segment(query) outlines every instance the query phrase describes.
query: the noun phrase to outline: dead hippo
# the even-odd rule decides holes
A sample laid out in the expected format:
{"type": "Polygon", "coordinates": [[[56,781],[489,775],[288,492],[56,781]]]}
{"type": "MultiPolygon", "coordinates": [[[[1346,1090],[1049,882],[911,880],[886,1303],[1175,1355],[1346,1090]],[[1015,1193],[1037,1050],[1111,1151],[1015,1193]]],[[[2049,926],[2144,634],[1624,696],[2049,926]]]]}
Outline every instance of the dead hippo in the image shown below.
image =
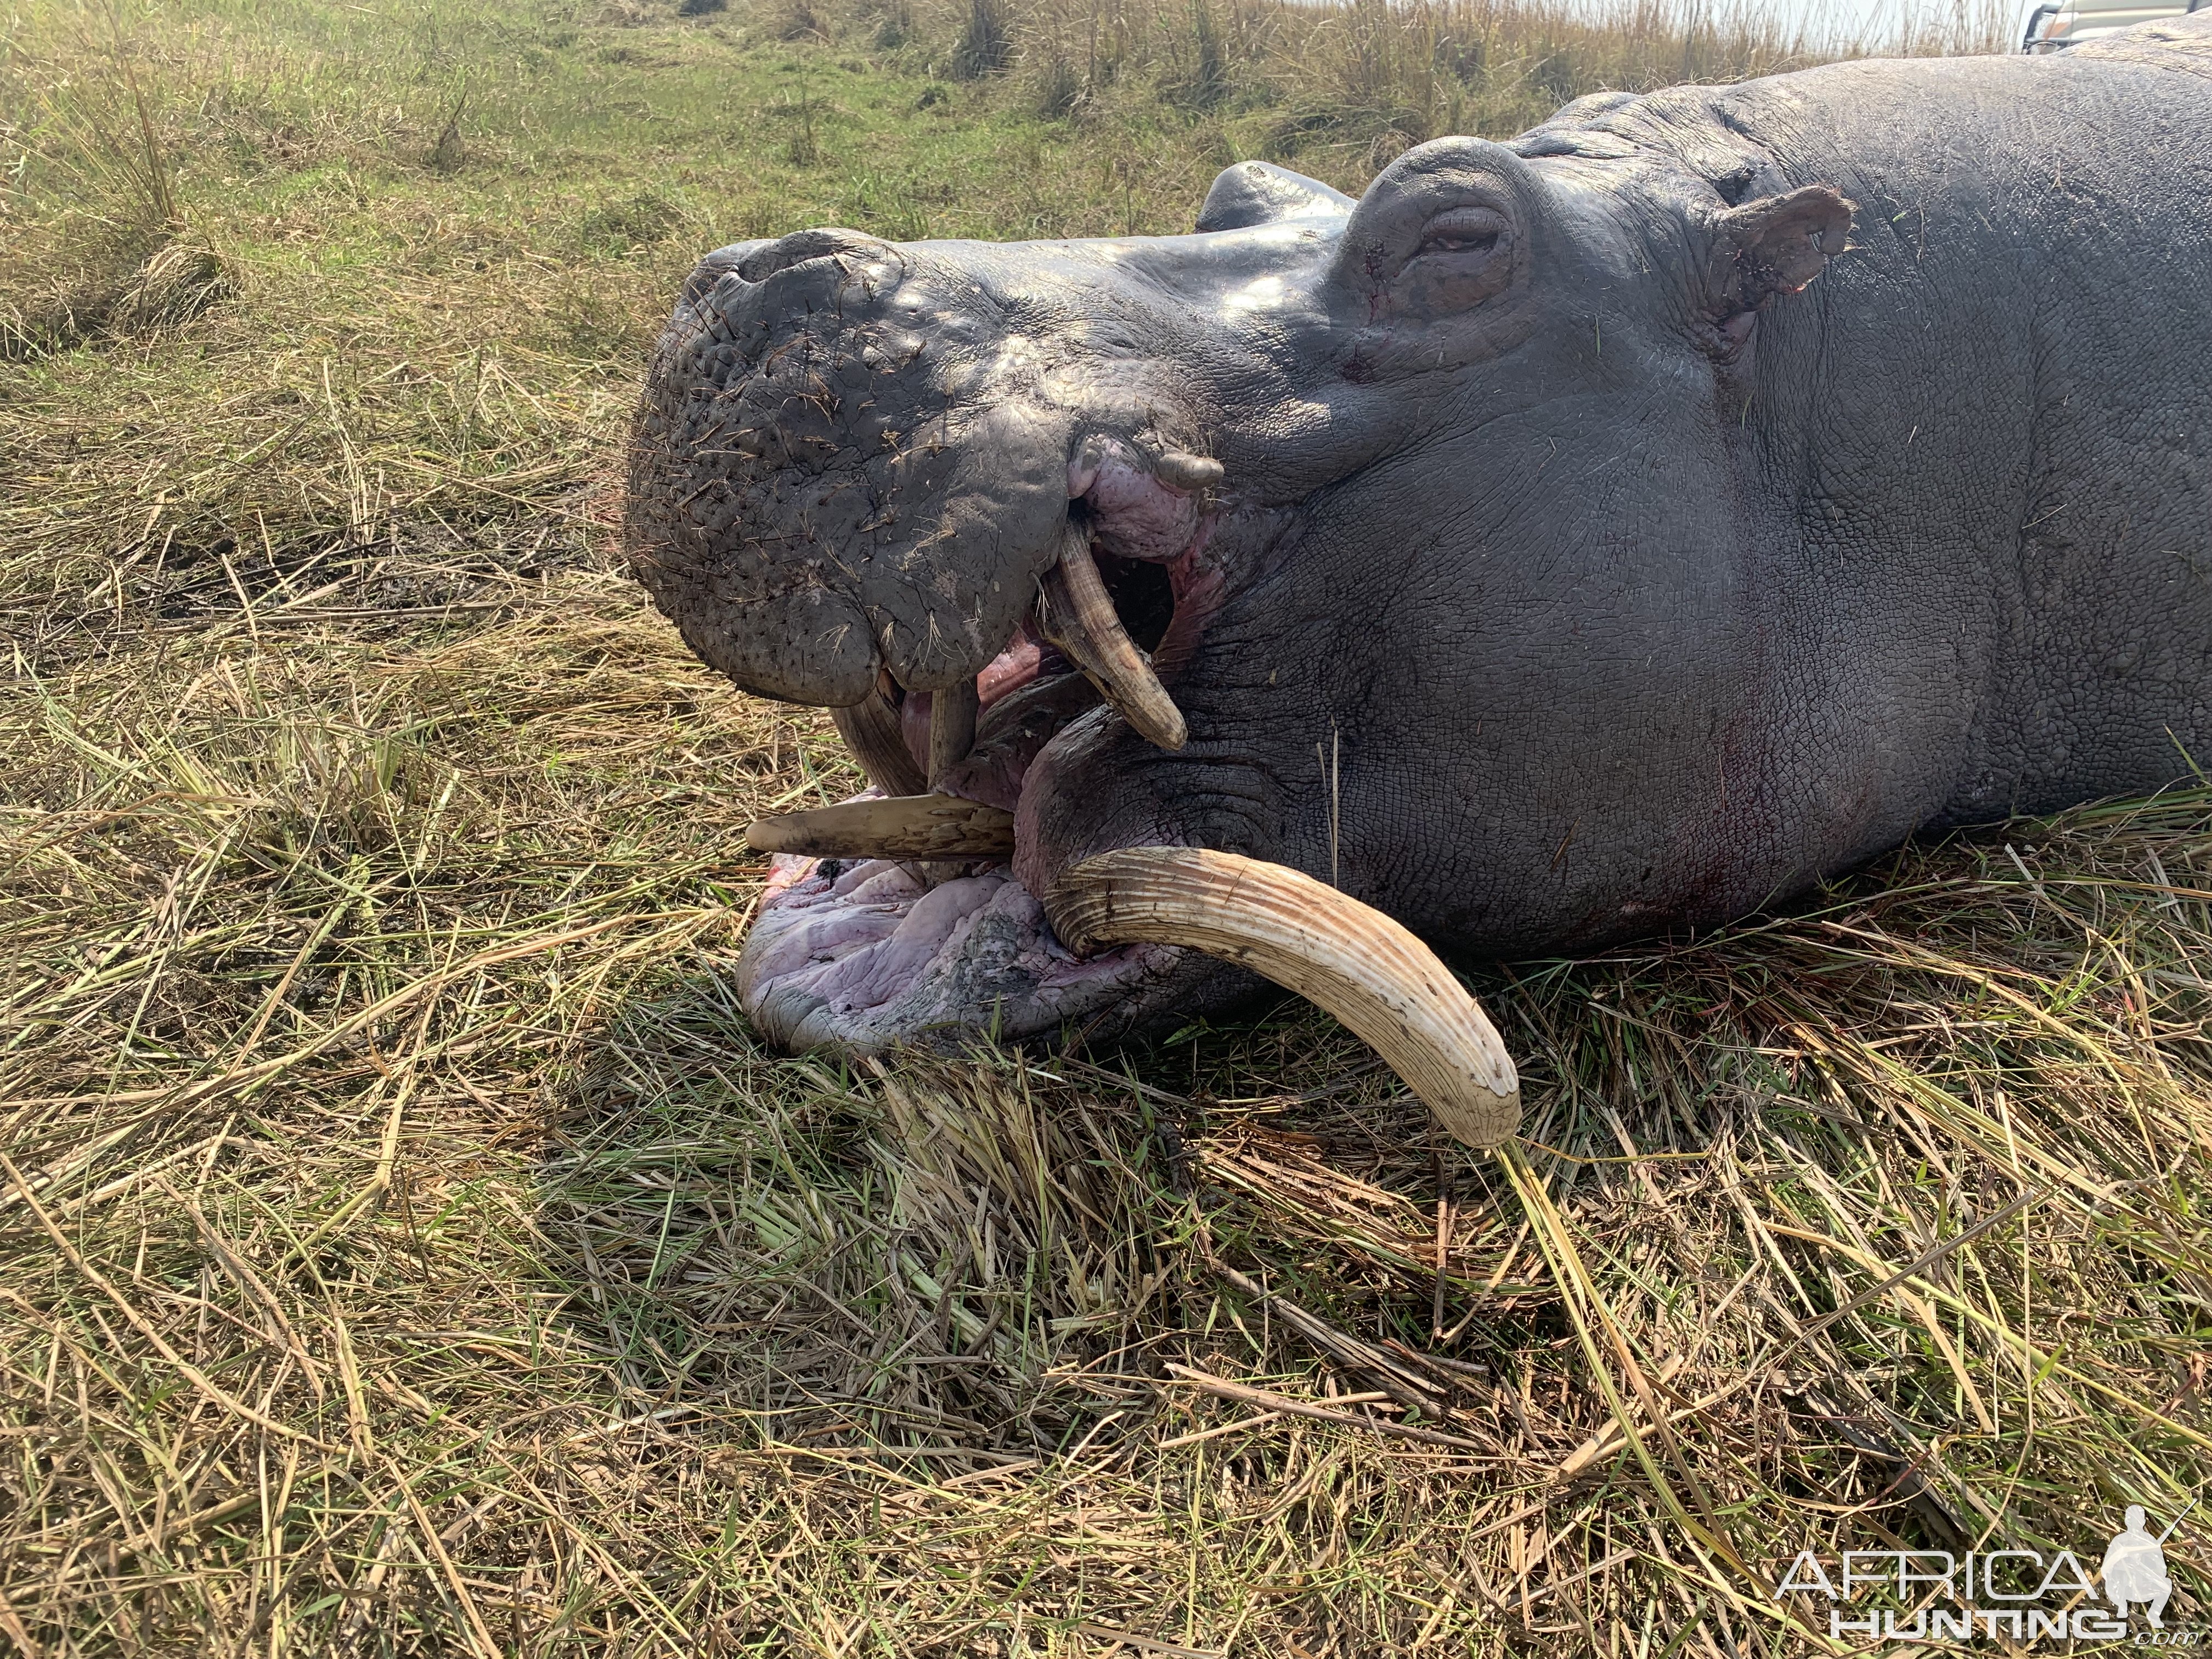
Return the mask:
{"type": "Polygon", "coordinates": [[[1486,956],[1565,951],[1735,918],[1928,830],[2154,788],[2189,774],[2212,720],[2212,12],[2045,58],[1852,62],[1735,86],[1586,98],[1510,143],[1449,137],[1410,149],[1357,199],[1261,162],[1224,172],[1188,235],[1030,243],[891,242],[831,228],[722,248],[700,263],[658,345],[634,431],[625,535],[634,568],[696,653],[748,691],[830,708],[884,797],[755,827],[756,844],[785,850],[742,960],[743,998],[763,1032],[787,1047],[1156,1028],[1248,997],[1261,972],[1345,1013],[1431,1101],[1468,1079],[1462,1133],[1494,1139],[1511,1125],[1513,1077],[1486,1021],[1415,939],[1486,956]]]}

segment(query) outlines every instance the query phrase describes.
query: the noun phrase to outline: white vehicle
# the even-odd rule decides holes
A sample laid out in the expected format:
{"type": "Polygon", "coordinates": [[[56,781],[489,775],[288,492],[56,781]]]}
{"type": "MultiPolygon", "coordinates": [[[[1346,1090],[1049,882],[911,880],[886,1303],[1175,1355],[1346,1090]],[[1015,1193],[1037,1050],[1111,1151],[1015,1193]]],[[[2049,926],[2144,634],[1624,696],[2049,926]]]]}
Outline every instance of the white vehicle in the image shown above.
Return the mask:
{"type": "Polygon", "coordinates": [[[2025,53],[2043,54],[2057,52],[2085,40],[2100,38],[2139,23],[2185,15],[2212,5],[2210,0],[2045,0],[2029,16],[2021,48],[2025,53]]]}

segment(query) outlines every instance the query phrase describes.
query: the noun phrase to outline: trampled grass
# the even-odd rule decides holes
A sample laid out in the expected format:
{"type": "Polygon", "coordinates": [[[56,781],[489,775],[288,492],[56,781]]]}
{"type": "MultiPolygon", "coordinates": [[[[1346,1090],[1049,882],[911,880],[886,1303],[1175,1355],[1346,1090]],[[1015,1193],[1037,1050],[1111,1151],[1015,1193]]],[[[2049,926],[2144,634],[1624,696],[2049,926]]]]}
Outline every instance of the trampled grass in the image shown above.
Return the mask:
{"type": "MultiPolygon", "coordinates": [[[[641,348],[682,270],[717,240],[832,220],[898,235],[1170,228],[1220,164],[1272,149],[1346,185],[1451,101],[1498,131],[1605,76],[1740,72],[1807,48],[1648,19],[1607,34],[1534,9],[1026,13],[985,9],[362,8],[305,1],[119,14],[33,4],[6,25],[0,106],[0,591],[10,672],[0,739],[0,1632],[26,1653],[1744,1654],[1826,1649],[1826,1605],[1767,1594],[1800,1548],[2100,1548],[2130,1501],[2170,1520],[2212,1468],[2205,1171],[2212,1144],[2212,788],[1912,849],[1796,911],[1694,944],[1479,975],[1528,1081],[1523,1147],[1503,1164],[1440,1146],[1387,1072],[1328,1021],[1297,1009],[1125,1058],[1036,1052],[854,1066],[767,1054],[734,1009],[727,968],[762,877],[743,823],[856,781],[824,720],[738,696],[685,655],[604,545],[619,437],[641,348]],[[958,54],[996,27],[1006,67],[970,80],[958,54]]],[[[2204,1534],[2190,1521],[2167,1542],[2179,1624],[2203,1617],[2204,1534]]]]}

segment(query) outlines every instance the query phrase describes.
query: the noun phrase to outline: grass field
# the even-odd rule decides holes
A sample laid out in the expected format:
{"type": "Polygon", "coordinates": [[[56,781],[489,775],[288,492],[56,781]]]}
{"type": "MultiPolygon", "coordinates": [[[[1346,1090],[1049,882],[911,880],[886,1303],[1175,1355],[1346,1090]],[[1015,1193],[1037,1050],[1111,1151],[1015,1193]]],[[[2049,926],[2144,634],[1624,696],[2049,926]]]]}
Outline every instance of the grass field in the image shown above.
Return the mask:
{"type": "MultiPolygon", "coordinates": [[[[1826,1650],[1825,1605],[1769,1593],[1800,1548],[2101,1548],[2129,1502],[2165,1523],[2210,1473],[2212,787],[1911,850],[1799,910],[1685,947],[1482,971],[1474,982],[1524,1065],[1529,1121],[1503,1160],[1432,1143],[1421,1111],[1356,1041],[1301,1010],[1127,1056],[996,1054],[858,1066],[766,1054],[736,1012],[727,967],[763,875],[741,831],[763,809],[838,798],[858,782],[825,719],[738,696],[683,652],[608,545],[620,441],[642,352],[681,273],[716,242],[832,221],[901,237],[1173,229],[1226,161],[1270,154],[1352,188],[1404,144],[1455,127],[1505,132],[1587,89],[1778,68],[1839,46],[1645,5],[1591,20],[1534,5],[814,5],[205,0],[145,10],[27,0],[0,21],[0,1635],[25,1654],[1490,1655],[1735,1656],[1826,1650]]],[[[2201,1619],[2210,1560],[2194,1521],[2169,1540],[2176,1625],[2201,1619]]],[[[1901,44],[1971,47],[1996,26],[1967,20],[1901,44]]]]}

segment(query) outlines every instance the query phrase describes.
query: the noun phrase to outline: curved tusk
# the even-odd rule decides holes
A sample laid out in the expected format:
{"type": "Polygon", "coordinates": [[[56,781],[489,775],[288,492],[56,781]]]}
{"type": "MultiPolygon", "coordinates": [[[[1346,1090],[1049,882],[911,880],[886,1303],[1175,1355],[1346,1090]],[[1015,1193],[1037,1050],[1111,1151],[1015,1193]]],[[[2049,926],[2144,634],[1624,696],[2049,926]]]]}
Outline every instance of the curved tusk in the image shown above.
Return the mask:
{"type": "Polygon", "coordinates": [[[1145,942],[1184,945],[1251,969],[1327,1010],[1372,1046],[1456,1139],[1478,1149],[1498,1146],[1515,1133],[1521,1115],[1517,1073],[1497,1031],[1479,1006],[1424,943],[1382,913],[1286,866],[1203,848],[1131,848],[1094,856],[1064,872],[1044,902],[1061,941],[1078,951],[1109,943],[1145,942]]]}
{"type": "Polygon", "coordinates": [[[932,696],[928,761],[928,784],[936,786],[951,769],[966,757],[974,746],[980,712],[980,693],[977,680],[973,677],[934,692],[932,696]]]}
{"type": "Polygon", "coordinates": [[[907,860],[1005,858],[1014,851],[1013,814],[1000,808],[949,795],[924,795],[855,800],[755,821],[746,830],[747,845],[761,852],[856,859],[907,860]]]}
{"type": "Polygon", "coordinates": [[[1040,580],[1038,617],[1041,630],[1097,685],[1101,694],[1140,735],[1163,749],[1179,750],[1186,742],[1187,730],[1182,716],[1153,672],[1147,656],[1135,646],[1120,621],[1090,550],[1087,532],[1072,520],[1067,527],[1060,560],[1040,580]]]}
{"type": "Polygon", "coordinates": [[[898,711],[879,687],[860,703],[830,710],[835,726],[873,786],[888,797],[921,795],[928,783],[904,743],[898,711]]]}

